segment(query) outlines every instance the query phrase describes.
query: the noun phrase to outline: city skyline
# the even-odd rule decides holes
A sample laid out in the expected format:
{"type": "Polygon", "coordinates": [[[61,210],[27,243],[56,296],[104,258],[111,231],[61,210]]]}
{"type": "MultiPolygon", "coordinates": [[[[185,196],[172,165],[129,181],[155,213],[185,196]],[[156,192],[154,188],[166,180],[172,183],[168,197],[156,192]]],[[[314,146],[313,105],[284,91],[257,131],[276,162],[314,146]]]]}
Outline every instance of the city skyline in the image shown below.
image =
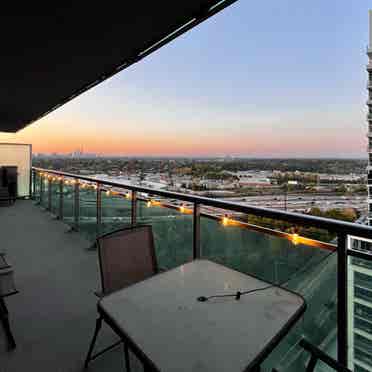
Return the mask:
{"type": "Polygon", "coordinates": [[[287,0],[277,4],[268,1],[257,4],[241,1],[234,5],[149,57],[89,91],[16,134],[0,134],[0,141],[31,142],[35,152],[72,152],[81,147],[87,152],[92,153],[134,156],[207,156],[290,157],[346,157],[367,158],[366,117],[365,102],[367,98],[365,66],[367,62],[365,51],[368,41],[368,2],[363,0],[355,4],[345,1],[339,2],[336,10],[332,5],[316,0],[306,7],[292,0],[287,0]]]}

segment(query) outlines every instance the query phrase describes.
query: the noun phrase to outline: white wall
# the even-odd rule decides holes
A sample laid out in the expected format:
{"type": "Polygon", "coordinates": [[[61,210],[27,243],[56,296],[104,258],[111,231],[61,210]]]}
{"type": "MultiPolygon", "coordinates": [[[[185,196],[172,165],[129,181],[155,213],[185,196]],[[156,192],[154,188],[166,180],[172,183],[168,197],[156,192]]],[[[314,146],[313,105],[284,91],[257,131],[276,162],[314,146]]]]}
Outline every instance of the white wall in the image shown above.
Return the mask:
{"type": "Polygon", "coordinates": [[[31,145],[27,144],[20,144],[0,143],[0,166],[18,166],[18,196],[20,197],[29,196],[30,192],[30,183],[31,161],[31,145]]]}

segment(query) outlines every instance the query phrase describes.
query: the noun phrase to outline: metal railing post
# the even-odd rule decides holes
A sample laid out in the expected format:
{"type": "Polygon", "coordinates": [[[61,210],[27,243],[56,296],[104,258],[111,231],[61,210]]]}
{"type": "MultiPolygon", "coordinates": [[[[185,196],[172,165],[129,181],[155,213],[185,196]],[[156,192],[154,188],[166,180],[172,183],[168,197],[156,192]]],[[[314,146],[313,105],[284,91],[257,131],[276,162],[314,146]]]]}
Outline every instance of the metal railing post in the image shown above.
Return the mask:
{"type": "Polygon", "coordinates": [[[194,203],[193,214],[193,259],[196,259],[201,257],[200,241],[200,204],[196,203],[194,203]]]}
{"type": "Polygon", "coordinates": [[[63,195],[63,189],[64,181],[63,177],[60,178],[59,189],[60,196],[59,199],[59,209],[58,218],[61,220],[63,220],[63,195]]]}
{"type": "Polygon", "coordinates": [[[348,284],[347,277],[347,235],[343,232],[338,234],[337,245],[337,293],[338,297],[337,308],[337,341],[338,353],[337,351],[338,362],[347,367],[348,360],[348,326],[347,322],[348,318],[347,293],[347,288],[348,284]]]}
{"type": "Polygon", "coordinates": [[[96,236],[99,236],[101,229],[101,225],[102,209],[101,190],[101,185],[98,181],[97,183],[96,194],[96,236]]]}
{"type": "Polygon", "coordinates": [[[137,221],[137,192],[133,190],[131,194],[131,225],[134,226],[136,225],[137,221]]]}
{"type": "Polygon", "coordinates": [[[51,178],[48,177],[48,199],[47,210],[50,211],[51,211],[52,197],[52,189],[51,185],[52,183],[51,178]]]}
{"type": "Polygon", "coordinates": [[[79,228],[80,207],[80,205],[79,200],[80,202],[79,193],[79,180],[77,179],[75,179],[74,192],[74,229],[77,231],[79,228]]]}

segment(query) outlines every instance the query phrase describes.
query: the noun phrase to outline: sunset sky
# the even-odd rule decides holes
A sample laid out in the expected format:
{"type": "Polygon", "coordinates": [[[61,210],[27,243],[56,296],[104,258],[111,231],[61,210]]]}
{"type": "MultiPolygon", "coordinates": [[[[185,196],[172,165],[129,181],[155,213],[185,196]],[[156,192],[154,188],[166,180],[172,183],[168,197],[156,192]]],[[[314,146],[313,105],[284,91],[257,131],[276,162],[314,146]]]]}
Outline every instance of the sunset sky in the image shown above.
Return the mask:
{"type": "Polygon", "coordinates": [[[242,0],[140,62],[80,96],[17,134],[0,134],[0,141],[31,142],[35,153],[70,152],[80,148],[87,152],[121,155],[211,156],[232,155],[263,157],[366,157],[367,131],[365,102],[367,98],[366,48],[368,40],[368,6],[372,7],[371,2],[366,0],[340,0],[336,2],[320,0],[307,1],[287,0],[255,1],[242,0]]]}

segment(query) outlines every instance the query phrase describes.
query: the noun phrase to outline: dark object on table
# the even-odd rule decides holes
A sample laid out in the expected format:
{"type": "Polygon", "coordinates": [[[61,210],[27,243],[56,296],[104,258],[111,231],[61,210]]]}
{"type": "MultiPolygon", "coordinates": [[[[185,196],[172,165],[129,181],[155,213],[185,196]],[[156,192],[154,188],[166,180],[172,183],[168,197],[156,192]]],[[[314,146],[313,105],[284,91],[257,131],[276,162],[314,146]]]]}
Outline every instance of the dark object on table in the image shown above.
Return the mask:
{"type": "Polygon", "coordinates": [[[18,191],[18,186],[17,182],[18,172],[16,166],[2,166],[0,169],[0,202],[7,202],[8,205],[15,202],[17,197],[18,191]]]}
{"type": "MultiPolygon", "coordinates": [[[[141,225],[122,229],[109,233],[97,238],[98,253],[100,268],[102,292],[96,294],[97,296],[102,297],[138,282],[142,281],[158,273],[158,267],[156,259],[154,241],[151,225],[141,225]]],[[[122,343],[121,340],[99,352],[92,356],[93,350],[97,337],[102,325],[103,318],[100,314],[96,321],[96,325],[94,333],[85,362],[85,368],[87,368],[89,362],[109,350],[122,343]]],[[[129,370],[129,352],[126,343],[124,343],[126,370],[129,370]]]]}
{"type": "Polygon", "coordinates": [[[4,298],[18,293],[15,287],[12,267],[9,265],[5,259],[5,255],[0,252],[0,319],[7,339],[8,345],[8,349],[11,350],[15,348],[16,344],[13,335],[11,331],[9,320],[9,314],[4,298]]]}

